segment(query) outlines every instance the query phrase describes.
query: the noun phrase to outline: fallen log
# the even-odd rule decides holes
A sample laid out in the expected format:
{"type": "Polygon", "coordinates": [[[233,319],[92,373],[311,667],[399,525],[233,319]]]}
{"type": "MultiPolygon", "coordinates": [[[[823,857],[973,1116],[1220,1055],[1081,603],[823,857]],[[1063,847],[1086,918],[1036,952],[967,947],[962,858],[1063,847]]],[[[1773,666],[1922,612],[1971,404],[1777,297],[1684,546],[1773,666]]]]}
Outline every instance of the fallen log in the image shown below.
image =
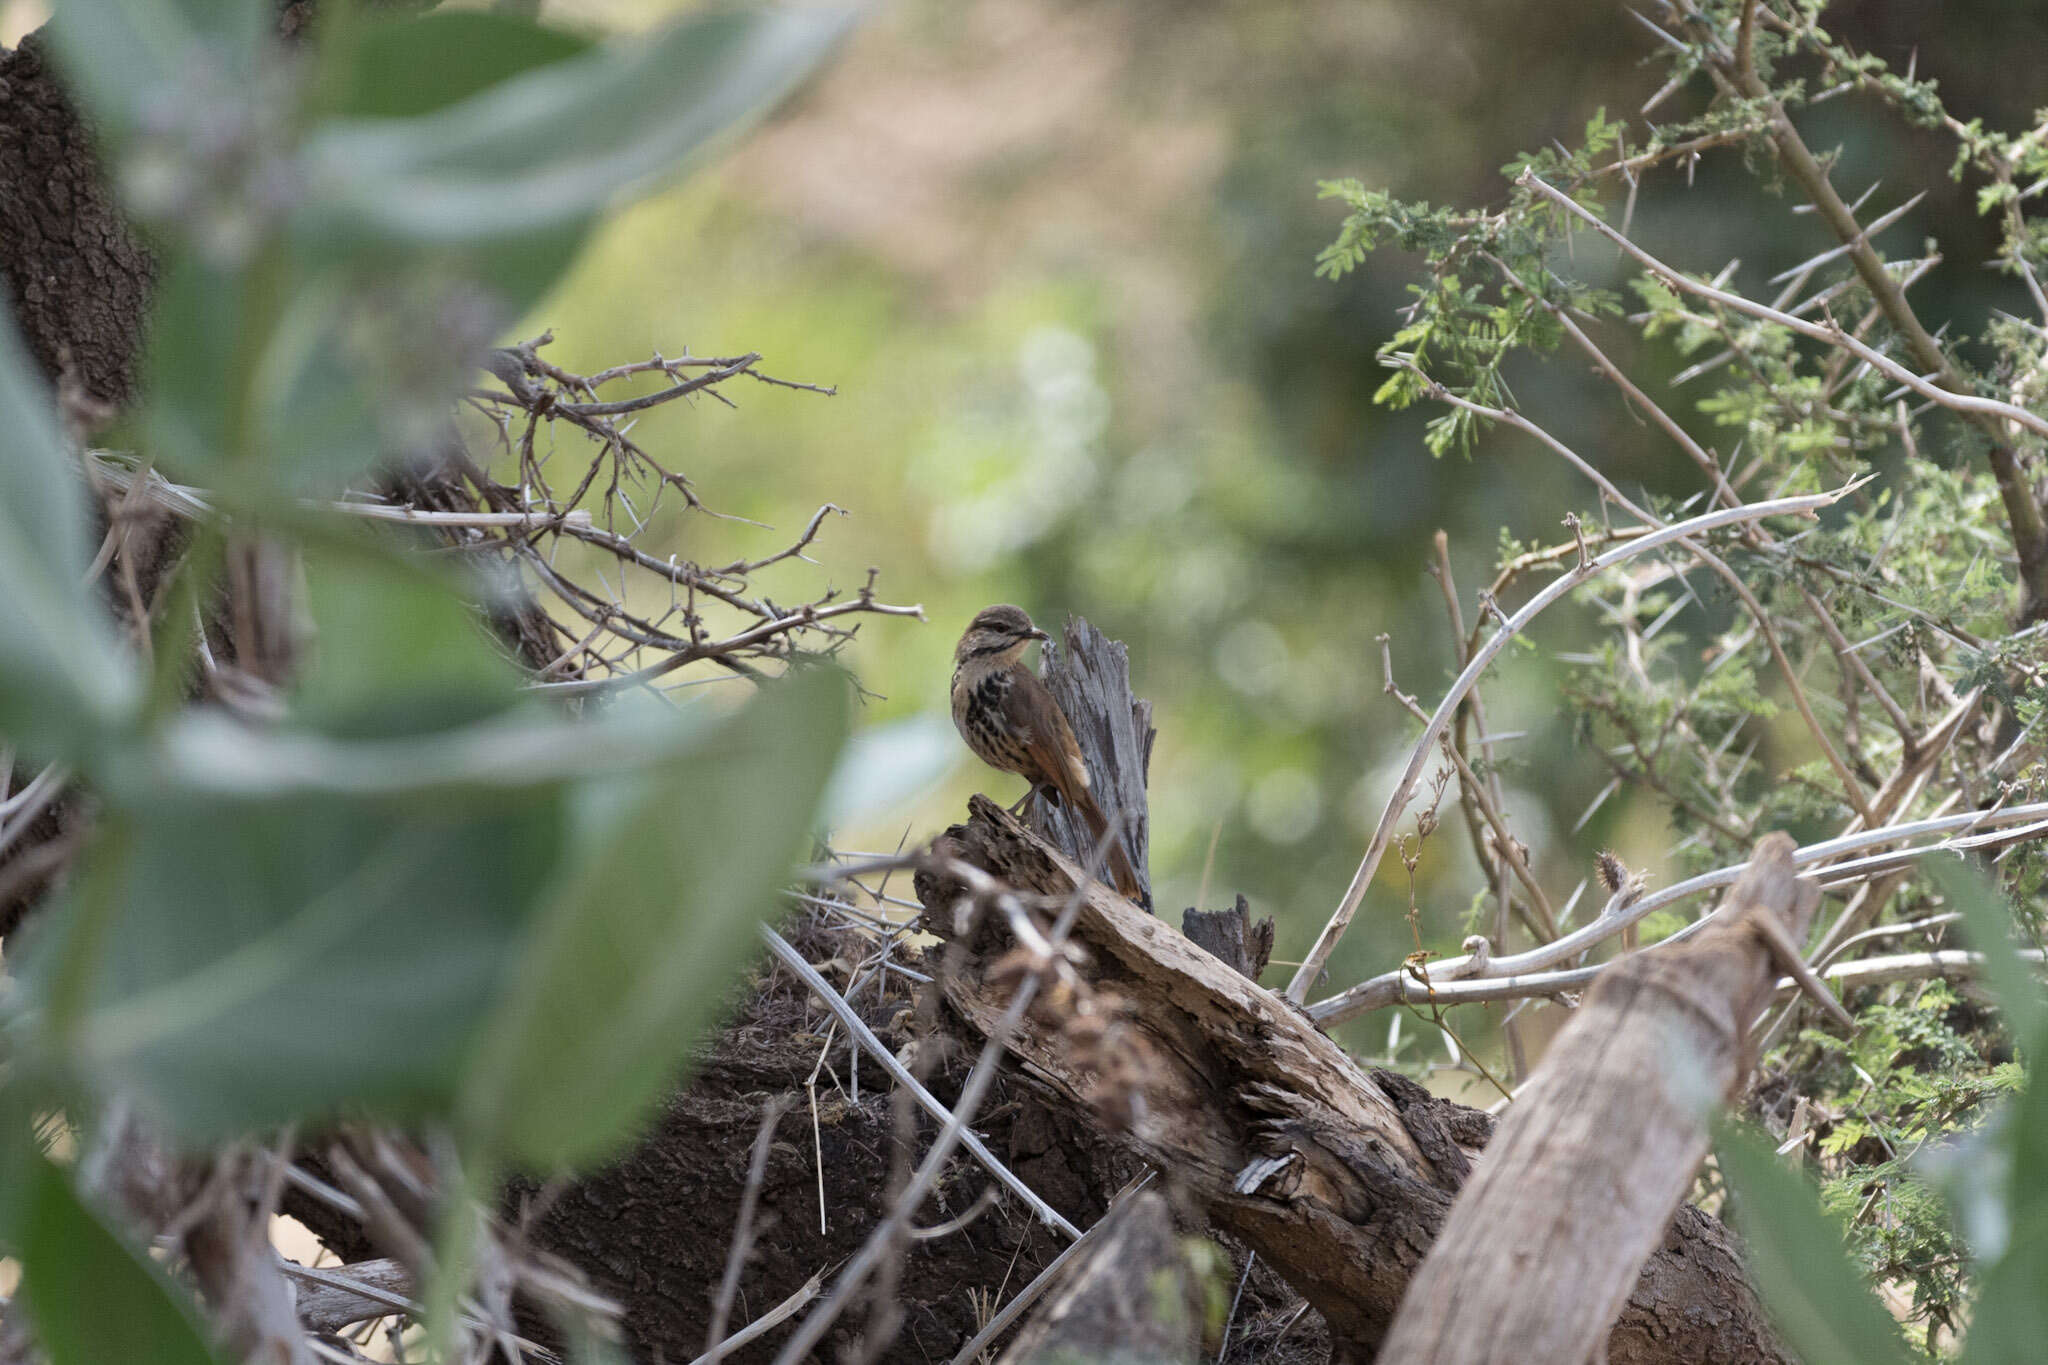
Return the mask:
{"type": "MultiPolygon", "coordinates": [[[[1129,1151],[1162,1169],[1221,1227],[1244,1242],[1309,1300],[1327,1321],[1336,1361],[1363,1362],[1376,1353],[1415,1274],[1443,1226],[1489,1130],[1485,1116],[1431,1098],[1390,1072],[1369,1074],[1293,1008],[1099,883],[1085,888],[1071,940],[1085,956],[1073,963],[1081,989],[1056,993],[1011,1036],[1010,1048],[1045,1090],[1046,1102],[1091,1119],[1129,1151]]],[[[1635,1278],[1607,1347],[1613,1365],[1785,1361],[1741,1268],[1732,1234],[1709,1216],[1685,1208],[1665,1228],[1662,1244],[1635,1278]]],[[[957,882],[929,869],[916,878],[926,926],[950,946],[940,985],[947,1003],[967,1028],[984,1036],[1010,1000],[1017,968],[1015,945],[999,916],[972,916],[957,882]]],[[[1060,901],[1075,892],[1080,869],[986,798],[975,797],[967,821],[935,840],[935,855],[963,859],[1023,892],[1060,901]]]]}

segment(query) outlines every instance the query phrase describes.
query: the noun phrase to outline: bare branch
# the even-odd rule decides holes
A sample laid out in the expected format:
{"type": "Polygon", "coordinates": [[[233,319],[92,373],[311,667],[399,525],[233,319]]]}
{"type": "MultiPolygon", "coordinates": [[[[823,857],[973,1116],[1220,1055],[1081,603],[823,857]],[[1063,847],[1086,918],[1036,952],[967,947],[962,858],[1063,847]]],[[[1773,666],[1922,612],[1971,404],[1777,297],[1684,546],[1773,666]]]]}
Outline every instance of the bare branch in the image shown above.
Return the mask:
{"type": "Polygon", "coordinates": [[[1340,904],[1310,950],[1285,992],[1289,999],[1302,1003],[1360,904],[1433,748],[1442,735],[1452,714],[1498,652],[1542,610],[1596,574],[1654,548],[1725,526],[1770,516],[1809,513],[1834,502],[1858,485],[1852,484],[1832,492],[1722,509],[1659,529],[1610,550],[1588,564],[1567,571],[1506,620],[1492,638],[1476,652],[1433,713],[1387,803],[1364,856],[1340,904]]]}

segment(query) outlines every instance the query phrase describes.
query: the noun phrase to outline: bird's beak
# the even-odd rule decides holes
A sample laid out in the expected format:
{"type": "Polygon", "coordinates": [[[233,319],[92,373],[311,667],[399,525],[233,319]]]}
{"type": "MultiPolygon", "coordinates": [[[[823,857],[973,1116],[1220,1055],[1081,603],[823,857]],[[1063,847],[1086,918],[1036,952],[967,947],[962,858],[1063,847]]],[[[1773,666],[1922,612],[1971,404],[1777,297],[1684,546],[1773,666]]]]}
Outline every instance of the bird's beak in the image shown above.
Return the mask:
{"type": "Polygon", "coordinates": [[[1041,629],[1033,629],[1029,634],[1031,639],[1032,638],[1042,642],[1051,642],[1051,636],[1046,632],[1041,629]]]}

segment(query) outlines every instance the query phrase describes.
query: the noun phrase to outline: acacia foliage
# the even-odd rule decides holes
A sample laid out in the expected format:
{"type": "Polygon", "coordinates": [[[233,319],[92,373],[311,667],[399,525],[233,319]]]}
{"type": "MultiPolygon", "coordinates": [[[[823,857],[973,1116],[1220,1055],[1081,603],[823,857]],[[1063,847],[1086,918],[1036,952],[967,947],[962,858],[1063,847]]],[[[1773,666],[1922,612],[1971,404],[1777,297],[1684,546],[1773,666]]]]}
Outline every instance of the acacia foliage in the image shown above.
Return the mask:
{"type": "MultiPolygon", "coordinates": [[[[1440,458],[1527,458],[1531,440],[1580,463],[1578,514],[1594,544],[1713,505],[1867,482],[1814,525],[1738,526],[1708,540],[1753,596],[1746,599],[1682,549],[1653,560],[1601,595],[1602,638],[1567,657],[1566,698],[1584,755],[1625,791],[1668,813],[1675,865],[1689,873],[1740,862],[1758,832],[1789,828],[1808,842],[1841,832],[2033,798],[2042,788],[2041,497],[2037,491],[2048,336],[2048,236],[2037,208],[2048,187],[2048,124],[2003,131],[1952,113],[1935,84],[1835,40],[1821,0],[1677,2],[1657,8],[1652,52],[1670,76],[1645,119],[1594,116],[1578,140],[1515,158],[1500,202],[1475,209],[1410,202],[1350,179],[1322,186],[1350,212],[1318,267],[1336,279],[1387,247],[1414,253],[1423,264],[1400,328],[1382,349],[1382,405],[1434,407],[1426,440],[1440,458]],[[1910,240],[1917,166],[1894,166],[1867,200],[1833,184],[1831,149],[1808,147],[1799,131],[1815,104],[1854,98],[1861,116],[1939,133],[1996,231],[2003,304],[1986,318],[1920,316],[1911,288],[1964,244],[1910,240]],[[1689,178],[1702,157],[1731,161],[1831,229],[1835,243],[1769,281],[1731,261],[1630,252],[1636,195],[1652,177],[1689,178]],[[1691,497],[1632,500],[1620,486],[1618,450],[1573,450],[1522,412],[1511,377],[1532,361],[1593,368],[1641,419],[1642,440],[1680,446],[1699,473],[1691,497]],[[1663,347],[1668,385],[1623,368],[1663,347]]],[[[2048,1177],[2011,1160],[2039,1141],[2028,1000],[2039,986],[2018,966],[2002,973],[2003,1013],[1931,968],[1854,997],[1861,1027],[1849,1040],[1775,1020],[1751,1112],[1812,1169],[1868,1275],[1892,1290],[1915,1347],[1947,1356],[1970,1321],[1971,1359],[2010,1359],[2036,1310],[1982,1285],[2039,1282],[2041,1252],[2020,1229],[2048,1177]]],[[[1828,962],[1974,942],[2002,962],[2009,934],[2038,949],[2041,846],[2023,842],[1997,859],[2001,895],[1914,876],[1880,877],[1835,906],[1815,951],[1828,962]],[[1976,897],[1967,930],[1956,902],[1976,897]]],[[[1738,1150],[1731,1154],[1753,1236],[1785,1266],[1831,1242],[1738,1150]]],[[[1812,1359],[1850,1359],[1867,1307],[1818,1274],[1808,1301],[1779,1300],[1787,1330],[1812,1359]]],[[[1495,592],[1513,592],[1578,562],[1574,552],[1502,538],[1495,592]]],[[[1490,760],[1475,742],[1466,758],[1482,778],[1490,760]]],[[[1652,937],[1684,923],[1673,915],[1647,922],[1652,937]]],[[[1475,856],[1495,866],[1472,817],[1475,856]]]]}

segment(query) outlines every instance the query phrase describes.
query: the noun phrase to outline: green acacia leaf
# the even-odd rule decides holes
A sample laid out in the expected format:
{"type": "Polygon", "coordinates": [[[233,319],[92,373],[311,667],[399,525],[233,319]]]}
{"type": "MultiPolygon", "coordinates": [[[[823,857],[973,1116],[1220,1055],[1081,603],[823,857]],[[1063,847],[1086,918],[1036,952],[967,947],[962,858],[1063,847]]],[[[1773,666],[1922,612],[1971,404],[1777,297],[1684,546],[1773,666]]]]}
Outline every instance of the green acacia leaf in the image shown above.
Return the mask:
{"type": "Polygon", "coordinates": [[[1768,1145],[1748,1133],[1724,1126],[1716,1138],[1717,1161],[1737,1200],[1734,1211],[1755,1284],[1762,1293],[1777,1328],[1805,1365],[1880,1365],[1907,1360],[1897,1329],[1845,1252],[1840,1230],[1822,1215],[1809,1182],[1780,1163],[1768,1145]]]}
{"type": "Polygon", "coordinates": [[[440,11],[397,22],[378,24],[360,37],[348,90],[335,113],[344,117],[412,119],[481,93],[503,80],[589,51],[590,40],[501,12],[440,11]]]}
{"type": "Polygon", "coordinates": [[[365,546],[360,554],[309,553],[303,564],[317,643],[294,696],[294,710],[302,721],[322,733],[346,739],[429,735],[478,721],[511,707],[521,697],[520,677],[502,651],[493,643],[478,612],[448,584],[414,564],[365,546]]]}
{"type": "Polygon", "coordinates": [[[85,490],[56,422],[54,404],[14,328],[10,312],[0,303],[0,429],[0,601],[0,733],[50,749],[75,748],[124,719],[138,701],[138,682],[133,661],[117,640],[105,609],[83,580],[89,563],[85,490]]]}
{"type": "Polygon", "coordinates": [[[485,242],[576,225],[627,187],[672,170],[709,141],[736,130],[771,107],[816,66],[851,23],[846,10],[727,10],[689,16],[655,36],[624,41],[512,77],[469,99],[413,120],[340,120],[314,133],[307,152],[313,187],[296,225],[304,238],[363,246],[387,241],[442,245],[485,242]]]}
{"type": "Polygon", "coordinates": [[[152,114],[202,88],[244,97],[253,89],[250,80],[273,10],[264,0],[65,0],[52,8],[50,28],[58,55],[104,127],[120,133],[131,133],[152,114]]]}
{"type": "Polygon", "coordinates": [[[575,794],[575,851],[482,1045],[461,1112],[471,1147],[493,1156],[551,1166],[588,1162],[613,1152],[675,1074],[694,1038],[714,1017],[757,944],[753,927],[773,910],[776,890],[808,831],[846,730],[844,679],[821,670],[774,686],[675,760],[634,773],[593,778],[575,794]]]}
{"type": "Polygon", "coordinates": [[[447,788],[376,799],[302,795],[241,800],[208,796],[184,784],[166,784],[110,818],[122,837],[102,839],[74,892],[47,913],[23,974],[33,1002],[54,1001],[61,967],[83,950],[91,959],[82,1015],[64,1050],[97,1089],[132,1095],[175,1135],[200,1143],[350,1107],[396,1117],[445,1113],[478,1024],[492,1006],[532,906],[555,870],[562,820],[560,787],[540,783],[508,791],[447,788]],[[94,950],[72,939],[88,923],[86,895],[104,896],[108,922],[94,950]]]}
{"type": "Polygon", "coordinates": [[[129,1248],[74,1193],[68,1175],[32,1147],[18,1156],[17,1169],[22,1177],[14,1239],[22,1265],[21,1294],[34,1321],[36,1340],[53,1365],[104,1365],[115,1361],[151,1362],[155,1365],[220,1365],[204,1339],[188,1303],[150,1258],[129,1248]]]}

